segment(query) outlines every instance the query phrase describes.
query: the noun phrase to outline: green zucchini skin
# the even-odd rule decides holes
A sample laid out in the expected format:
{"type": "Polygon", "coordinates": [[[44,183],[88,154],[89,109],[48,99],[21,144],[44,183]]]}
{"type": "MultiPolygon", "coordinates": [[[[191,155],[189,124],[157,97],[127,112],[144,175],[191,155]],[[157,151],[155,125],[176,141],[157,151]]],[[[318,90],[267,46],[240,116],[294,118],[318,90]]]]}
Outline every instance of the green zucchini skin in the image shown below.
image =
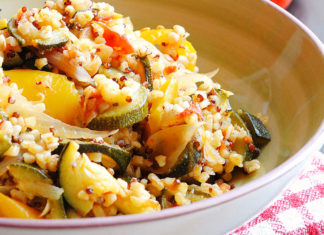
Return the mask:
{"type": "Polygon", "coordinates": [[[16,19],[12,18],[11,18],[8,23],[8,31],[12,36],[16,38],[20,45],[24,47],[25,45],[26,47],[26,40],[18,34],[17,28],[15,24],[16,19]]]}
{"type": "Polygon", "coordinates": [[[178,178],[191,172],[196,165],[199,161],[201,157],[201,151],[198,150],[194,145],[194,141],[190,141],[185,148],[178,158],[178,159],[175,165],[168,174],[164,175],[167,177],[173,177],[178,178]]]}
{"type": "Polygon", "coordinates": [[[147,84],[147,88],[151,91],[153,90],[153,86],[152,71],[150,63],[148,56],[144,56],[146,57],[140,58],[140,60],[144,67],[146,80],[147,84]]]}
{"type": "Polygon", "coordinates": [[[260,119],[244,110],[238,110],[238,113],[242,119],[244,121],[252,136],[253,141],[256,147],[261,148],[268,144],[270,142],[271,138],[270,134],[268,130],[260,119]]]}
{"type": "MultiPolygon", "coordinates": [[[[37,45],[37,48],[42,50],[46,50],[58,48],[64,46],[69,40],[61,31],[57,30],[53,32],[53,36],[48,40],[37,39],[36,41],[37,45]]],[[[21,46],[24,47],[28,46],[26,41],[23,37],[19,35],[16,25],[16,20],[15,18],[11,18],[8,23],[8,32],[14,37],[15,37],[21,46]]]]}
{"type": "MultiPolygon", "coordinates": [[[[43,181],[45,181],[51,178],[42,170],[36,167],[32,166],[31,165],[19,162],[20,163],[14,163],[9,166],[9,171],[12,176],[18,180],[43,181]]],[[[62,196],[57,200],[52,200],[50,201],[52,208],[50,214],[49,214],[52,219],[65,219],[67,218],[65,210],[64,205],[63,197],[62,196]]]]}
{"type": "MultiPolygon", "coordinates": [[[[116,145],[101,144],[97,143],[90,142],[77,140],[72,140],[75,142],[79,145],[79,147],[78,151],[81,153],[93,153],[98,152],[109,156],[116,161],[116,162],[120,168],[121,172],[125,172],[128,165],[132,157],[132,154],[116,145]]],[[[59,146],[56,151],[56,153],[62,153],[69,142],[68,140],[63,140],[65,141],[60,142],[59,146]]]]}
{"type": "Polygon", "coordinates": [[[124,106],[118,107],[113,107],[105,113],[99,115],[92,120],[90,122],[87,127],[94,130],[107,130],[120,129],[131,126],[136,123],[140,122],[147,116],[148,112],[148,92],[142,85],[137,95],[134,99],[133,102],[124,106]]]}
{"type": "Polygon", "coordinates": [[[6,131],[0,131],[0,157],[3,156],[3,155],[10,147],[12,143],[10,138],[9,137],[5,132],[6,131]]]}

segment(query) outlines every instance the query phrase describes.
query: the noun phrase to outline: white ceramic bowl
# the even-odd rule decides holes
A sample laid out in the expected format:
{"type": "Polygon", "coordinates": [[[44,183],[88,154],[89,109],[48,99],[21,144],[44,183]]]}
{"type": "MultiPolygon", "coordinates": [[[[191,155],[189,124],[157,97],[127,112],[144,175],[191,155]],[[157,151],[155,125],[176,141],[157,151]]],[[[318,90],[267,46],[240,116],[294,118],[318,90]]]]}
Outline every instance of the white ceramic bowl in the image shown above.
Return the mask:
{"type": "MultiPolygon", "coordinates": [[[[184,26],[191,34],[190,38],[198,52],[199,66],[203,72],[220,67],[220,72],[216,79],[225,88],[235,92],[237,97],[231,101],[237,107],[244,107],[253,113],[260,112],[269,115],[272,140],[260,157],[263,166],[259,173],[243,179],[239,176],[235,176],[236,189],[224,195],[186,206],[168,209],[157,213],[101,218],[66,220],[36,220],[32,221],[0,218],[0,234],[56,234],[62,232],[69,234],[103,233],[118,234],[222,234],[231,230],[250,218],[269,203],[284,187],[300,169],[309,155],[317,149],[324,141],[324,81],[324,47],[317,37],[295,18],[285,11],[265,0],[203,0],[199,2],[192,0],[183,1],[177,0],[110,0],[111,4],[116,6],[117,11],[131,16],[136,28],[161,24],[168,26],[179,24],[184,26]]],[[[1,0],[2,16],[10,17],[21,6],[38,6],[42,0],[1,0]]]]}

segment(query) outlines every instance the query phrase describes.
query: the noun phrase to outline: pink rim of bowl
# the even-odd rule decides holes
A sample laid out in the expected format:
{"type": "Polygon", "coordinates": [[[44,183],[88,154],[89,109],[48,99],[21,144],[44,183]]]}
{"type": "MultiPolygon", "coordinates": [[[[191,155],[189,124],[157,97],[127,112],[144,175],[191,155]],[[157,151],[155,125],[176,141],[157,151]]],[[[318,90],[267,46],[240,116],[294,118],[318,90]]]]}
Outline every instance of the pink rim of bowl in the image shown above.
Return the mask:
{"type": "MultiPolygon", "coordinates": [[[[128,215],[113,217],[89,218],[68,220],[28,220],[18,219],[0,218],[0,226],[22,228],[65,228],[63,229],[72,228],[97,227],[100,226],[111,226],[136,223],[147,222],[175,217],[196,212],[202,210],[220,205],[252,192],[272,182],[292,169],[300,163],[314,151],[314,149],[318,149],[323,142],[324,136],[324,121],[323,121],[314,135],[302,148],[289,159],[265,175],[251,182],[225,194],[189,205],[164,210],[157,212],[145,214],[128,215]]],[[[308,34],[324,57],[324,46],[314,33],[296,18],[277,5],[267,0],[261,0],[267,5],[271,6],[291,20],[303,31],[308,34]]]]}

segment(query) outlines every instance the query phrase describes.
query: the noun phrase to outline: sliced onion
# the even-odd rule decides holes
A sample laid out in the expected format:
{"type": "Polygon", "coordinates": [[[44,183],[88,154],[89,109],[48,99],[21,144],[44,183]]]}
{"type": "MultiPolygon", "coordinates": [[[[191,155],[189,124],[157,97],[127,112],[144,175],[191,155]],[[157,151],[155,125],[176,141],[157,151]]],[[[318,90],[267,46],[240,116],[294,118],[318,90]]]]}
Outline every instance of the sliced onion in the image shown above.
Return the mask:
{"type": "Polygon", "coordinates": [[[45,216],[46,215],[50,212],[51,206],[50,200],[47,200],[47,202],[40,216],[41,217],[45,216]]]}
{"type": "Polygon", "coordinates": [[[109,132],[105,131],[97,131],[91,130],[87,128],[82,128],[74,126],[69,125],[59,120],[55,119],[44,113],[33,113],[35,114],[30,113],[36,118],[37,123],[35,128],[41,132],[42,133],[48,133],[50,130],[50,128],[54,128],[54,131],[55,135],[63,138],[74,139],[94,139],[100,137],[104,138],[110,135],[112,135],[119,131],[118,130],[110,131],[109,132]]]}
{"type": "Polygon", "coordinates": [[[207,76],[209,76],[207,77],[212,78],[219,72],[219,68],[216,69],[208,73],[203,74],[207,76]]]}
{"type": "Polygon", "coordinates": [[[75,81],[81,85],[89,85],[95,83],[89,74],[82,66],[72,63],[70,59],[65,55],[61,53],[57,52],[52,52],[45,55],[49,62],[51,64],[55,67],[62,71],[66,73],[66,75],[70,77],[75,80],[75,81]]]}
{"type": "Polygon", "coordinates": [[[34,117],[36,121],[36,126],[27,126],[33,129],[37,129],[42,133],[46,133],[50,132],[50,128],[54,128],[55,135],[63,138],[74,139],[92,139],[100,137],[104,138],[110,135],[114,134],[119,130],[109,131],[111,132],[103,131],[94,131],[86,128],[82,128],[75,126],[71,126],[44,113],[43,114],[44,109],[41,104],[34,104],[33,102],[29,102],[26,98],[17,92],[14,96],[16,102],[8,106],[7,111],[10,113],[17,112],[24,117],[34,117]]]}
{"type": "Polygon", "coordinates": [[[30,193],[36,196],[38,196],[53,200],[58,200],[62,195],[64,191],[63,189],[50,184],[45,183],[38,181],[31,181],[23,180],[18,183],[18,188],[22,191],[30,193]]]}

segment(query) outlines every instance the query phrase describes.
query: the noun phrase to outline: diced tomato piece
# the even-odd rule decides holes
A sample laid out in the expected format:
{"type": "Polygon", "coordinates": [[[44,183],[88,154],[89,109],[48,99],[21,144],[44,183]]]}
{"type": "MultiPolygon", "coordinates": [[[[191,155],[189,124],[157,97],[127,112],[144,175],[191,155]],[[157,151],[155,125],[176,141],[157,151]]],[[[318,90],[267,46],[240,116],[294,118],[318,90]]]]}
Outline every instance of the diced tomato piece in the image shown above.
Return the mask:
{"type": "Polygon", "coordinates": [[[127,35],[121,35],[118,33],[114,31],[110,30],[108,26],[102,22],[98,22],[99,25],[103,27],[104,31],[103,37],[104,37],[106,41],[106,45],[110,46],[111,47],[115,50],[122,54],[127,54],[134,53],[134,49],[128,40],[126,36],[127,35]]]}

